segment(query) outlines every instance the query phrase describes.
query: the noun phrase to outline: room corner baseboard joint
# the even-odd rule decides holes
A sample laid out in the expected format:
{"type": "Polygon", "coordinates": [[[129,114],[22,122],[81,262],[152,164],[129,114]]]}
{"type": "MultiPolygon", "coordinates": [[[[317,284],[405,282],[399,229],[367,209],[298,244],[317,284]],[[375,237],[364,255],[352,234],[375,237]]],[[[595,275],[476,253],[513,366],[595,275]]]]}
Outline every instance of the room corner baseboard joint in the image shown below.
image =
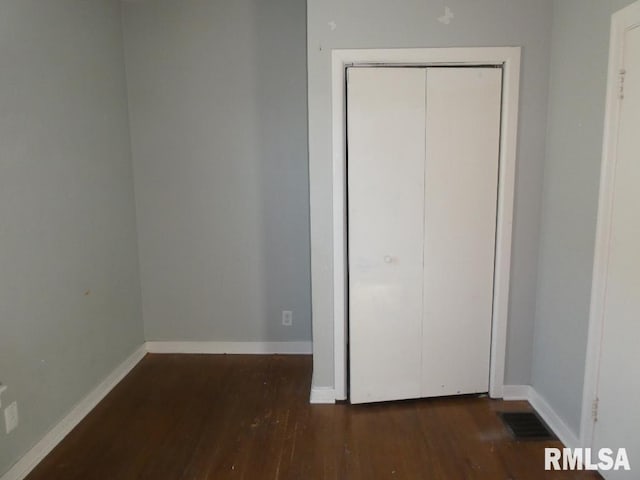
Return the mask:
{"type": "Polygon", "coordinates": [[[528,401],[533,408],[564,445],[569,448],[581,447],[578,437],[567,425],[564,421],[549,404],[546,399],[537,392],[533,386],[527,385],[504,385],[504,391],[503,400],[507,401],[522,400],[528,401]]]}

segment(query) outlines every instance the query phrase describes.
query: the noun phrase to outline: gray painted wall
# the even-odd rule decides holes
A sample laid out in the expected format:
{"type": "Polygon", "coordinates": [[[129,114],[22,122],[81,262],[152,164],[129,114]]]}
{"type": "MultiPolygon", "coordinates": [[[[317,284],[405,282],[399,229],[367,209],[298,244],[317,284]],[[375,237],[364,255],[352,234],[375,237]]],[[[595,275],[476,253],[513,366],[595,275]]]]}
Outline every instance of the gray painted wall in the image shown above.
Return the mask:
{"type": "Polygon", "coordinates": [[[633,2],[629,0],[556,0],[554,4],[547,146],[542,214],[537,307],[532,377],[532,384],[575,433],[579,432],[588,324],[604,120],[610,20],[611,13],[633,2]]]}
{"type": "Polygon", "coordinates": [[[3,419],[0,424],[0,474],[6,471],[80,400],[143,342],[136,242],[136,234],[119,3],[114,0],[3,0],[0,6],[0,302],[0,380],[9,386],[3,397],[3,407],[17,399],[20,413],[20,427],[6,436],[3,419]]]}
{"type": "Polygon", "coordinates": [[[124,16],[127,76],[129,92],[139,238],[144,322],[147,340],[264,341],[310,340],[310,286],[306,85],[305,0],[245,0],[223,1],[197,0],[151,0],[124,3],[124,16]],[[293,310],[294,326],[281,327],[281,310],[293,310]]]}
{"type": "MultiPolygon", "coordinates": [[[[631,2],[627,0],[556,0],[552,11],[551,1],[449,1],[454,16],[449,26],[437,22],[444,5],[434,0],[383,2],[308,0],[308,44],[305,52],[305,4],[300,0],[215,2],[152,0],[125,3],[126,61],[133,132],[146,339],[153,340],[305,341],[310,337],[309,192],[311,196],[315,385],[333,385],[331,249],[330,49],[346,48],[522,45],[523,55],[516,205],[506,383],[533,385],[577,434],[579,426],[602,135],[610,13],[631,2]],[[307,171],[305,83],[305,53],[308,57],[310,164],[307,171]],[[294,327],[280,327],[280,310],[294,310],[294,327]],[[548,61],[551,65],[547,123],[548,61]]],[[[18,399],[22,425],[10,435],[0,431],[0,473],[5,471],[143,340],[127,108],[118,2],[109,0],[5,0],[0,9],[0,245],[0,380],[8,385],[3,404],[18,399]]]]}
{"type": "Polygon", "coordinates": [[[314,386],[333,386],[333,364],[331,166],[331,112],[330,57],[332,48],[435,47],[454,46],[523,46],[518,157],[511,291],[507,353],[506,382],[512,384],[526,384],[530,383],[534,319],[541,194],[545,146],[547,94],[552,4],[550,0],[484,0],[480,2],[453,0],[447,3],[455,16],[448,26],[437,21],[444,13],[444,2],[437,0],[405,0],[401,2],[362,0],[308,0],[308,74],[309,130],[313,307],[314,367],[314,386]]]}

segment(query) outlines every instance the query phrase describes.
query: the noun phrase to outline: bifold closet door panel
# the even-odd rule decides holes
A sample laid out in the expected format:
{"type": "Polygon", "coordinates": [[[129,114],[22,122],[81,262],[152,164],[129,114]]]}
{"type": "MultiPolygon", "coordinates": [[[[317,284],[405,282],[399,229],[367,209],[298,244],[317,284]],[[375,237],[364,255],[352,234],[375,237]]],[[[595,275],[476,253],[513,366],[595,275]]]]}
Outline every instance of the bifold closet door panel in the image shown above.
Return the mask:
{"type": "Polygon", "coordinates": [[[426,119],[426,138],[424,272],[424,321],[422,339],[422,396],[427,397],[488,391],[489,376],[498,178],[501,95],[501,68],[431,68],[427,70],[426,119]]]}
{"type": "Polygon", "coordinates": [[[347,107],[348,161],[348,190],[350,402],[357,403],[420,397],[421,393],[421,337],[422,333],[424,180],[425,136],[425,70],[412,68],[352,68],[348,70],[347,107]]]}

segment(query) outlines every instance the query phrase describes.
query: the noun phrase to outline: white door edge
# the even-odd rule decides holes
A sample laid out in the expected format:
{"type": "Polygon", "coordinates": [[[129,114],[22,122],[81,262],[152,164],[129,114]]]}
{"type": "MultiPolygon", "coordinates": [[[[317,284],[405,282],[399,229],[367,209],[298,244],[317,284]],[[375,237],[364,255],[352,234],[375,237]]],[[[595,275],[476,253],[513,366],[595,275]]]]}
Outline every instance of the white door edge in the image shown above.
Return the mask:
{"type": "Polygon", "coordinates": [[[622,50],[625,30],[640,23],[640,0],[630,5],[612,15],[611,25],[605,116],[601,170],[593,269],[588,333],[581,419],[579,440],[582,447],[591,447],[593,443],[594,424],[593,407],[596,401],[598,392],[598,377],[601,354],[601,346],[607,270],[607,256],[610,246],[610,239],[616,153],[616,143],[620,105],[619,91],[619,71],[622,59],[622,50]]]}

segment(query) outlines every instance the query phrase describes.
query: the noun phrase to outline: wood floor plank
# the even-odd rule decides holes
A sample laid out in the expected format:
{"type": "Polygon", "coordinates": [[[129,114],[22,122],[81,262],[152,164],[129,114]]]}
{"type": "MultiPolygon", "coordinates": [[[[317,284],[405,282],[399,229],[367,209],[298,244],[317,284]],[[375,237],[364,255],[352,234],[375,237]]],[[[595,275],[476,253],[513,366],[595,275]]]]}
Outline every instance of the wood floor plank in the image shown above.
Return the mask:
{"type": "Polygon", "coordinates": [[[544,446],[561,447],[558,441],[513,441],[497,415],[498,411],[531,409],[527,402],[505,402],[476,397],[457,397],[360,405],[309,405],[309,396],[312,365],[310,356],[180,355],[149,354],[31,473],[26,480],[237,480],[375,480],[382,479],[485,480],[600,479],[594,472],[544,472],[544,446]]]}

